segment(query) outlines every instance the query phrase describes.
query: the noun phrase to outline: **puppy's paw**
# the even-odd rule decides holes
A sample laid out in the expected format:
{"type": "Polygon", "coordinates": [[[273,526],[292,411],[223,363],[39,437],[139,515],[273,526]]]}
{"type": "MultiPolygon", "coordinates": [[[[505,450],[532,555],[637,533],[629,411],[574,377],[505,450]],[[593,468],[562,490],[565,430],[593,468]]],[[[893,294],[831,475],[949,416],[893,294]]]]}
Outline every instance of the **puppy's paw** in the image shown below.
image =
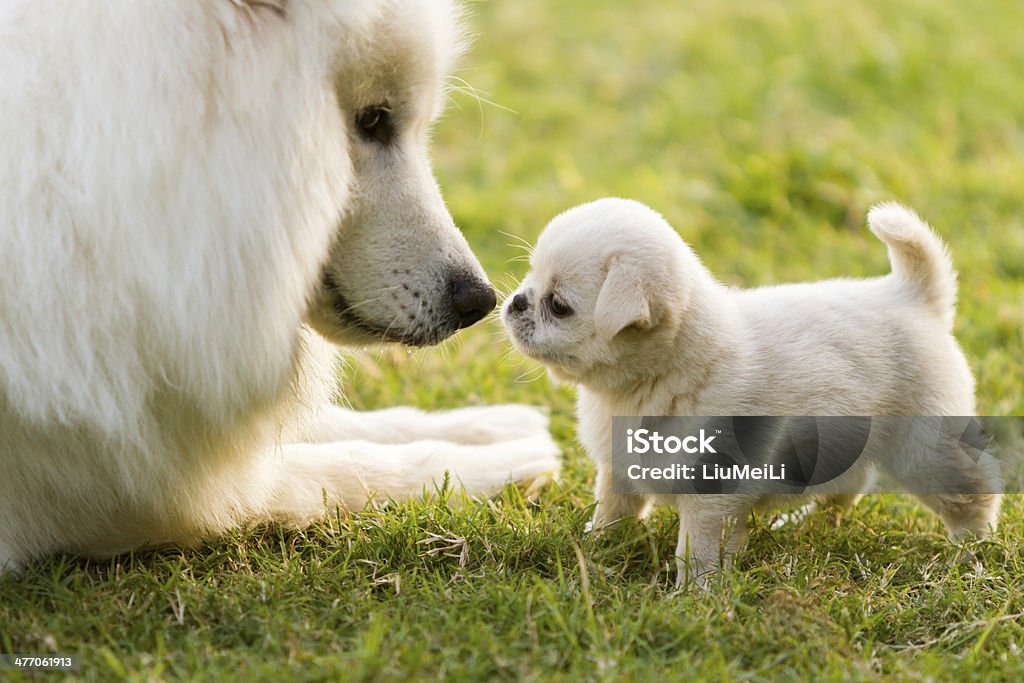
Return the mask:
{"type": "Polygon", "coordinates": [[[690,588],[695,588],[701,593],[709,593],[715,581],[720,577],[720,571],[716,568],[703,567],[694,563],[689,565],[684,562],[677,562],[677,570],[675,584],[676,591],[684,591],[690,588]]]}
{"type": "Polygon", "coordinates": [[[0,578],[7,576],[17,576],[21,574],[24,568],[23,564],[17,560],[12,553],[8,554],[0,544],[0,578]]]}
{"type": "Polygon", "coordinates": [[[612,519],[607,519],[600,514],[600,510],[597,510],[591,520],[587,522],[584,528],[584,533],[596,535],[612,529],[628,518],[625,516],[619,516],[612,519]]]}

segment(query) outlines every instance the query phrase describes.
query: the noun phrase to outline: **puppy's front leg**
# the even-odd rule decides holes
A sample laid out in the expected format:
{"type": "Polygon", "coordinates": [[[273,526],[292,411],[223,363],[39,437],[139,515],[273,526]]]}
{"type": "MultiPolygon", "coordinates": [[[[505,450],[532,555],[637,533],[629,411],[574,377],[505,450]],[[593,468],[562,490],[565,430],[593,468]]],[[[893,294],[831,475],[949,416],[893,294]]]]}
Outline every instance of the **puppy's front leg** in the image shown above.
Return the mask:
{"type": "Polygon", "coordinates": [[[17,560],[14,552],[7,549],[1,541],[0,544],[0,577],[7,573],[18,573],[22,570],[21,562],[17,560]]]}
{"type": "Polygon", "coordinates": [[[732,557],[744,542],[746,533],[746,518],[753,504],[745,495],[707,495],[691,494],[678,496],[679,532],[676,554],[677,573],[676,585],[681,586],[692,580],[702,589],[708,588],[710,580],[717,571],[723,570],[730,564],[732,557]]]}
{"type": "Polygon", "coordinates": [[[548,434],[485,445],[466,445],[440,441],[420,441],[403,444],[382,444],[365,441],[350,441],[321,444],[289,444],[270,455],[265,468],[268,492],[262,521],[272,521],[288,525],[304,525],[340,507],[348,511],[360,510],[371,500],[401,499],[427,493],[449,473],[450,480],[475,496],[493,495],[511,481],[537,486],[557,473],[559,448],[548,434]]]}
{"type": "Polygon", "coordinates": [[[648,496],[637,494],[626,494],[614,492],[614,480],[610,465],[604,465],[599,463],[597,473],[595,487],[595,496],[596,504],[593,517],[587,528],[587,532],[608,526],[625,517],[635,517],[641,519],[646,516],[652,504],[648,496]]]}
{"type": "Polygon", "coordinates": [[[439,440],[462,444],[486,444],[548,434],[548,414],[539,408],[516,404],[471,407],[439,412],[427,412],[411,407],[397,407],[374,411],[361,412],[330,405],[321,407],[316,416],[301,436],[305,440],[316,443],[326,443],[347,440],[361,440],[387,444],[408,443],[421,440],[439,440]]]}

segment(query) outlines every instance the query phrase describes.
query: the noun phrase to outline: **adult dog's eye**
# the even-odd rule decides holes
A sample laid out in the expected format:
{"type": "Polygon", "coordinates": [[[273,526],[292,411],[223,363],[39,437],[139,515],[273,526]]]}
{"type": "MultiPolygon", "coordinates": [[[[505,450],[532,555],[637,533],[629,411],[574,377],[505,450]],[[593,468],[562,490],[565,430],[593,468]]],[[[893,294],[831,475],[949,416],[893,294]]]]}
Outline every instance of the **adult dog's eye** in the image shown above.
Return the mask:
{"type": "Polygon", "coordinates": [[[564,318],[573,314],[573,309],[568,305],[552,294],[548,301],[550,310],[555,317],[564,318]]]}
{"type": "Polygon", "coordinates": [[[361,109],[356,116],[356,126],[361,136],[368,140],[372,140],[384,145],[389,144],[394,137],[395,131],[391,117],[391,109],[385,104],[379,104],[361,109]]]}

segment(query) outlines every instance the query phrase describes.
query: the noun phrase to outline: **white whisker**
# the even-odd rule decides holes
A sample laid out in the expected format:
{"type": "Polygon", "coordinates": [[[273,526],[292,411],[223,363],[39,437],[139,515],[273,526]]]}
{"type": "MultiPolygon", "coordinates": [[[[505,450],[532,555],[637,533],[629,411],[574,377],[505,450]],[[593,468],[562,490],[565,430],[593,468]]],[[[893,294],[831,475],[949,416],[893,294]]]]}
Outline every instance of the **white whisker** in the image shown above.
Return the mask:
{"type": "Polygon", "coordinates": [[[531,383],[540,379],[545,373],[545,367],[537,367],[520,375],[514,379],[514,382],[523,384],[527,383],[531,383]]]}

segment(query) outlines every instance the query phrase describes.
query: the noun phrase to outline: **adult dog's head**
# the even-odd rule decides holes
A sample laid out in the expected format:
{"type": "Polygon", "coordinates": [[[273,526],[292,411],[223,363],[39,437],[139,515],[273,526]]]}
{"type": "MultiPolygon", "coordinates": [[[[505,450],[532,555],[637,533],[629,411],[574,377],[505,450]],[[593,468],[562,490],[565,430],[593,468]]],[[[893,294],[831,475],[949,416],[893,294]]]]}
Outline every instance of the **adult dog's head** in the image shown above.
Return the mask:
{"type": "Polygon", "coordinates": [[[343,46],[335,73],[335,94],[345,122],[352,169],[351,198],[325,264],[320,287],[312,299],[309,320],[319,332],[337,343],[392,341],[413,345],[431,345],[482,319],[496,304],[494,291],[448,211],[433,176],[428,155],[429,128],[441,111],[446,78],[462,44],[456,6],[442,0],[384,0],[367,22],[362,37],[343,46]]]}
{"type": "Polygon", "coordinates": [[[427,149],[429,127],[441,108],[446,77],[460,46],[457,8],[448,0],[211,0],[204,2],[85,3],[63,0],[52,5],[18,3],[14,12],[0,11],[0,136],[4,142],[0,184],[0,399],[32,413],[33,421],[102,424],[97,433],[111,434],[146,421],[138,411],[169,404],[162,390],[223,424],[247,418],[299,385],[298,370],[317,351],[306,344],[305,322],[333,341],[353,343],[392,340],[415,344],[435,343],[490,312],[495,298],[482,270],[447,212],[430,170],[427,149]]]}

